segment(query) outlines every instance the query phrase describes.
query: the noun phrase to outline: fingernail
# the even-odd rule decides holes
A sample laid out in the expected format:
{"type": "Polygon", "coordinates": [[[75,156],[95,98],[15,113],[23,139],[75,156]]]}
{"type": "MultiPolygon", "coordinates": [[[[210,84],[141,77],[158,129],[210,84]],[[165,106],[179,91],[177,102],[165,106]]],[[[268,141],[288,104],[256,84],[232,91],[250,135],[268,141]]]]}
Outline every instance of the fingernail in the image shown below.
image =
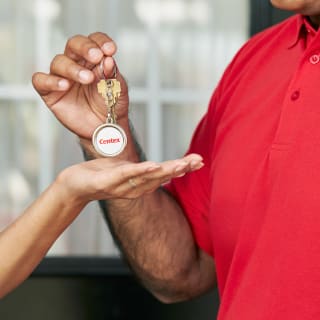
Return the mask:
{"type": "Polygon", "coordinates": [[[178,178],[182,177],[186,175],[186,173],[185,172],[181,174],[176,176],[176,178],[178,178]]]}
{"type": "Polygon", "coordinates": [[[90,57],[96,59],[101,57],[102,53],[99,49],[95,48],[90,48],[92,49],[89,49],[88,53],[90,57]]]}
{"type": "Polygon", "coordinates": [[[86,82],[90,80],[91,76],[91,73],[89,71],[85,70],[81,70],[79,73],[79,76],[81,80],[86,81],[86,82]]]}
{"type": "Polygon", "coordinates": [[[196,170],[201,168],[205,165],[204,164],[203,162],[193,161],[190,163],[190,166],[192,170],[196,170]]]}
{"type": "Polygon", "coordinates": [[[109,51],[107,52],[114,50],[114,46],[113,42],[107,42],[103,44],[102,49],[105,51],[109,51]]]}
{"type": "Polygon", "coordinates": [[[64,79],[60,80],[58,82],[58,87],[61,89],[67,89],[69,85],[68,81],[64,79]]]}
{"type": "Polygon", "coordinates": [[[175,168],[175,172],[178,172],[183,170],[187,167],[188,163],[187,162],[183,162],[181,163],[175,168]]]}

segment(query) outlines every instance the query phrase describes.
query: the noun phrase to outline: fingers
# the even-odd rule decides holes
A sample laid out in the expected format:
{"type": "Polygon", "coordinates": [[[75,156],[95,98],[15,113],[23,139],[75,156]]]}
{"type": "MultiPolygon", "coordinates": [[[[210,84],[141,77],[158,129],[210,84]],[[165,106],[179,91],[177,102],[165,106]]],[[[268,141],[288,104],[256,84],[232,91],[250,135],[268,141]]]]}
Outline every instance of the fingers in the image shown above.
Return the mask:
{"type": "Polygon", "coordinates": [[[32,83],[34,87],[39,93],[42,96],[47,94],[52,91],[63,91],[67,90],[70,86],[70,82],[67,80],[58,76],[51,76],[47,74],[38,72],[33,75],[32,79],[32,83]]]}
{"type": "MultiPolygon", "coordinates": [[[[158,164],[152,162],[132,163],[127,163],[110,167],[107,159],[98,159],[87,162],[86,164],[92,172],[90,181],[87,182],[92,186],[96,195],[95,200],[106,199],[127,198],[126,194],[129,190],[128,181],[134,176],[138,176],[151,171],[156,170],[160,167],[158,164]]],[[[86,190],[90,190],[91,188],[87,186],[86,190]]]]}
{"type": "Polygon", "coordinates": [[[95,32],[97,33],[90,34],[88,38],[97,44],[99,48],[103,51],[104,55],[109,56],[113,56],[116,52],[117,48],[115,43],[113,41],[109,36],[105,34],[100,32],[95,32]]]}
{"type": "Polygon", "coordinates": [[[97,66],[102,60],[102,65],[105,76],[112,75],[115,65],[115,63],[112,57],[116,52],[116,46],[112,39],[105,34],[97,32],[87,37],[81,35],[77,35],[69,39],[66,45],[64,54],[59,54],[55,56],[50,65],[50,73],[53,77],[49,78],[42,74],[35,74],[33,81],[35,86],[40,93],[47,92],[52,89],[59,90],[68,89],[67,82],[68,80],[74,81],[83,84],[87,84],[92,83],[97,76],[101,78],[102,75],[97,73],[97,66]],[[38,85],[40,80],[44,81],[43,85],[38,85]],[[66,81],[59,81],[65,79],[66,81]]]}
{"type": "Polygon", "coordinates": [[[116,64],[113,58],[114,57],[105,57],[101,62],[101,69],[103,69],[98,71],[101,72],[101,77],[104,78],[109,78],[117,76],[116,64]]]}
{"type": "Polygon", "coordinates": [[[113,56],[116,52],[116,45],[110,37],[103,33],[98,32],[92,34],[87,37],[82,35],[76,35],[69,39],[66,45],[65,51],[65,55],[74,60],[78,62],[79,61],[84,60],[95,65],[99,63],[104,55],[109,56],[113,56]]]}
{"type": "MultiPolygon", "coordinates": [[[[161,165],[154,162],[146,161],[148,162],[134,163],[124,164],[116,167],[111,170],[107,167],[104,171],[104,175],[100,174],[102,186],[108,178],[108,183],[112,183],[119,186],[127,183],[129,179],[156,171],[160,169],[161,165]]],[[[106,159],[100,159],[97,161],[103,161],[106,159]]]]}
{"type": "Polygon", "coordinates": [[[107,35],[98,31],[88,36],[78,35],[74,36],[68,40],[65,49],[64,54],[59,54],[55,56],[50,65],[50,74],[40,73],[33,74],[32,82],[36,90],[43,96],[53,91],[64,91],[68,90],[73,82],[84,84],[91,84],[96,78],[111,77],[114,73],[116,64],[112,56],[116,53],[117,47],[113,40],[107,35]],[[102,72],[98,69],[101,61],[102,72]]]}
{"type": "Polygon", "coordinates": [[[93,71],[95,75],[101,78],[102,76],[108,77],[111,73],[114,68],[115,63],[112,57],[116,52],[117,48],[115,43],[113,41],[109,36],[101,32],[97,32],[92,34],[87,37],[80,35],[75,36],[69,39],[66,46],[65,51],[65,55],[88,69],[93,71]],[[103,74],[98,72],[97,68],[93,70],[102,60],[103,74]]]}
{"type": "Polygon", "coordinates": [[[193,154],[188,156],[181,159],[167,161],[162,163],[157,170],[150,171],[137,176],[131,176],[131,187],[134,183],[138,189],[139,187],[143,193],[150,192],[156,189],[163,184],[174,178],[183,177],[186,173],[197,170],[203,167],[202,158],[198,155],[193,154]]]}
{"type": "Polygon", "coordinates": [[[112,77],[114,73],[116,65],[114,60],[112,56],[116,53],[117,49],[115,42],[108,36],[106,34],[99,32],[97,32],[90,35],[89,34],[89,39],[96,43],[98,46],[102,51],[105,57],[103,57],[102,64],[102,73],[100,76],[107,78],[112,77]]]}
{"type": "Polygon", "coordinates": [[[135,164],[130,163],[115,167],[111,170],[107,168],[103,174],[100,172],[99,176],[100,182],[100,193],[103,193],[105,186],[109,198],[125,198],[130,199],[139,197],[144,194],[152,192],[170,179],[184,175],[188,172],[200,169],[203,165],[201,156],[193,154],[181,159],[172,160],[161,163],[146,162],[135,164]],[[112,184],[112,194],[110,197],[110,184],[112,184]]]}
{"type": "Polygon", "coordinates": [[[32,83],[34,87],[39,93],[42,97],[43,96],[53,91],[65,91],[69,89],[72,81],[77,82],[83,84],[89,84],[94,80],[95,76],[93,72],[82,66],[70,58],[64,55],[57,55],[52,61],[50,67],[50,74],[47,74],[40,72],[33,74],[32,79],[32,83]]]}
{"type": "Polygon", "coordinates": [[[134,176],[127,180],[126,187],[127,190],[126,195],[127,197],[136,198],[141,196],[141,195],[153,192],[166,182],[174,178],[177,178],[182,176],[189,172],[194,171],[200,169],[203,165],[202,158],[198,155],[190,155],[181,159],[167,161],[160,164],[160,168],[148,172],[137,176],[134,176]]]}
{"type": "MultiPolygon", "coordinates": [[[[119,182],[121,183],[125,182],[129,179],[135,179],[137,185],[139,184],[151,181],[155,181],[159,185],[164,182],[176,177],[180,177],[189,172],[200,169],[203,165],[202,158],[200,155],[194,154],[189,155],[180,159],[166,161],[161,163],[148,162],[144,162],[136,164],[126,164],[119,168],[121,171],[121,178],[119,182]]],[[[118,175],[117,173],[114,174],[118,175]]]]}
{"type": "Polygon", "coordinates": [[[53,60],[50,66],[50,73],[57,76],[77,82],[84,84],[88,84],[92,82],[95,76],[92,71],[79,64],[70,58],[65,55],[57,55],[53,60]]]}
{"type": "Polygon", "coordinates": [[[97,64],[102,58],[103,54],[102,50],[91,40],[87,37],[81,35],[77,35],[70,38],[67,42],[64,54],[73,60],[78,62],[82,60],[86,61],[93,64],[97,64]]]}

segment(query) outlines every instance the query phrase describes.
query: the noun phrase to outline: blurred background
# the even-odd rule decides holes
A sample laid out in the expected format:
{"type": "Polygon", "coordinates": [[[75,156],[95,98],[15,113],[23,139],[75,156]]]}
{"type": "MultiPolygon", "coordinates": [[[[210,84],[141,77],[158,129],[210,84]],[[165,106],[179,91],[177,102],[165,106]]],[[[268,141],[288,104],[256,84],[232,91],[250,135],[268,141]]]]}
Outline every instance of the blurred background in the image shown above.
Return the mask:
{"type": "MultiPolygon", "coordinates": [[[[149,159],[160,161],[182,156],[186,150],[195,126],[205,111],[212,92],[224,69],[234,54],[249,36],[249,23],[250,5],[249,0],[31,0],[0,0],[0,146],[0,230],[16,218],[31,201],[52,182],[58,172],[67,166],[83,160],[76,137],[64,129],[46,108],[31,86],[31,75],[37,71],[47,72],[52,58],[58,53],[62,53],[67,39],[76,34],[87,35],[96,31],[106,32],[115,40],[119,48],[116,58],[119,67],[129,83],[131,104],[130,115],[136,129],[139,140],[149,159]]],[[[58,240],[50,251],[48,255],[61,256],[84,255],[118,256],[118,252],[110,236],[96,203],[92,203],[58,240]]]]}

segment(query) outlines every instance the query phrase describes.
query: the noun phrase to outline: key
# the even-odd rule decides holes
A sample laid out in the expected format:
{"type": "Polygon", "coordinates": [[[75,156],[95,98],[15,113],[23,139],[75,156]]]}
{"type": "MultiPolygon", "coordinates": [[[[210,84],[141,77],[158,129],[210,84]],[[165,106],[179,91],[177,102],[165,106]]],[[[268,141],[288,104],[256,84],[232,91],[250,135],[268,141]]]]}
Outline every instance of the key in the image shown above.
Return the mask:
{"type": "Polygon", "coordinates": [[[120,96],[121,92],[121,86],[119,81],[115,79],[106,79],[108,80],[101,79],[97,85],[98,91],[104,99],[106,104],[107,108],[110,108],[114,106],[117,102],[120,96]]]}

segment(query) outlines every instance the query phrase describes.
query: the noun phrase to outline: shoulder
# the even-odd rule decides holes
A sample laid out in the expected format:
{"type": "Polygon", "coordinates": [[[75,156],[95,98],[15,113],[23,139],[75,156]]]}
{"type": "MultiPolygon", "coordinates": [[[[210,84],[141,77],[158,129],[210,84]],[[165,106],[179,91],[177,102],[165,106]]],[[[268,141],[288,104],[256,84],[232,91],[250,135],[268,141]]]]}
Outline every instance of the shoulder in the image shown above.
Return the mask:
{"type": "Polygon", "coordinates": [[[240,52],[251,47],[255,47],[261,43],[267,43],[270,41],[274,42],[281,40],[282,44],[288,40],[290,41],[296,37],[300,30],[302,22],[302,18],[301,15],[294,15],[274,25],[267,28],[251,37],[244,45],[241,49],[240,52]]]}
{"type": "Polygon", "coordinates": [[[219,86],[224,87],[224,83],[234,80],[239,78],[242,73],[253,69],[249,66],[254,66],[257,60],[263,60],[265,56],[269,56],[288,48],[294,42],[301,27],[301,15],[295,15],[256,34],[246,41],[236,54],[226,69],[221,79],[219,86]]]}

